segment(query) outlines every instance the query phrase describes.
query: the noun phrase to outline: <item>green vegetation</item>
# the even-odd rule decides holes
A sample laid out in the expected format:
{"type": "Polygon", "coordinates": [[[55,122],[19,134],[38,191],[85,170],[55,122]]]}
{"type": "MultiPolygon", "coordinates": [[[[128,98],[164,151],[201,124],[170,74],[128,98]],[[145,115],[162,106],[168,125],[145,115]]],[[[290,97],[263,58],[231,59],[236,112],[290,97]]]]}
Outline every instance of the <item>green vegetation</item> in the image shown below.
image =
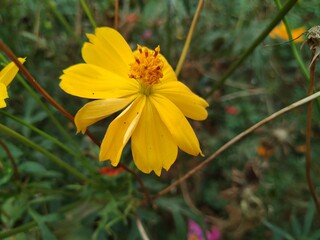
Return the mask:
{"type": "MultiPolygon", "coordinates": [[[[204,121],[191,123],[197,134],[205,157],[193,157],[181,152],[171,169],[158,177],[154,173],[142,174],[133,164],[130,146],[126,147],[120,161],[137,175],[124,171],[114,173],[109,162],[98,162],[99,148],[87,135],[76,134],[76,129],[70,121],[46,101],[26,80],[20,72],[9,88],[10,98],[6,100],[8,106],[0,111],[0,239],[98,239],[143,239],[144,233],[151,239],[188,239],[188,219],[192,219],[204,229],[213,226],[221,232],[221,239],[265,239],[312,240],[320,239],[319,217],[307,183],[305,169],[305,147],[307,112],[306,106],[294,109],[262,126],[229,148],[200,170],[165,194],[155,197],[161,191],[201,163],[224,144],[254,124],[275,112],[307,96],[309,68],[312,54],[307,44],[293,42],[282,44],[287,40],[270,38],[268,34],[284,17],[290,30],[305,26],[306,31],[317,24],[320,0],[283,1],[251,0],[206,0],[203,5],[184,64],[178,79],[209,102],[209,117],[204,121]],[[151,203],[145,195],[150,195],[151,203]]],[[[59,77],[65,68],[83,61],[81,57],[81,47],[87,39],[85,33],[94,33],[94,26],[114,26],[115,10],[115,1],[39,0],[0,0],[0,39],[19,57],[28,57],[24,65],[46,92],[73,115],[88,101],[68,95],[59,88],[59,77]]],[[[137,1],[120,1],[119,12],[119,31],[133,48],[138,44],[154,49],[158,45],[173,68],[177,66],[198,2],[194,0],[141,0],[137,1]]],[[[320,123],[319,105],[316,99],[314,104],[311,146],[311,175],[316,194],[320,194],[319,161],[320,123]]],[[[100,142],[113,116],[88,128],[100,142]]],[[[1,69],[11,59],[0,51],[1,69]]],[[[319,88],[319,70],[315,72],[315,89],[319,88]]],[[[300,37],[306,39],[306,33],[300,37]]]]}

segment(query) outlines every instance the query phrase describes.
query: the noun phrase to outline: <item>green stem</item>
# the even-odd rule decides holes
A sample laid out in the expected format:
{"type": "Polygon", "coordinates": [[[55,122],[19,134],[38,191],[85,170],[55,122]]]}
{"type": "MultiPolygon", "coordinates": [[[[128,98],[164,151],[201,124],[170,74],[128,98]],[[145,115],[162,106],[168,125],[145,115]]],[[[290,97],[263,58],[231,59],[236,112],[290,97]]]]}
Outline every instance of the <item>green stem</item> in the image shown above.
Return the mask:
{"type": "Polygon", "coordinates": [[[204,3],[204,0],[199,0],[197,8],[191,24],[186,41],[185,43],[181,54],[177,65],[175,71],[177,77],[180,73],[183,64],[187,55],[188,49],[189,49],[193,33],[202,8],[204,3]]]}
{"type": "MultiPolygon", "coordinates": [[[[53,106],[58,110],[74,124],[74,117],[67,111],[57,102],[51,96],[33,77],[29,72],[20,62],[12,51],[3,43],[1,39],[0,40],[0,49],[5,52],[10,59],[19,67],[19,69],[29,82],[46,100],[53,106]]],[[[126,167],[125,166],[125,165],[120,163],[119,166],[126,168],[124,169],[134,175],[137,180],[138,178],[142,189],[146,190],[145,188],[140,177],[133,171],[126,167]]],[[[96,145],[100,147],[100,142],[87,130],[85,133],[96,145]]],[[[145,194],[148,194],[147,191],[145,191],[145,194]]]]}
{"type": "Polygon", "coordinates": [[[7,155],[11,163],[14,175],[15,180],[18,181],[19,181],[20,177],[17,166],[16,162],[12,154],[7,146],[4,142],[0,140],[0,146],[3,148],[7,155]]]}
{"type": "Polygon", "coordinates": [[[48,139],[60,147],[68,153],[76,158],[90,173],[94,175],[96,174],[96,170],[89,164],[86,161],[83,157],[69,148],[63,143],[59,141],[59,140],[43,131],[31,125],[12,115],[0,109],[0,113],[26,127],[44,137],[48,139]]]}
{"type": "Polygon", "coordinates": [[[261,33],[260,34],[248,48],[248,49],[244,51],[237,61],[232,64],[221,78],[217,83],[214,83],[212,90],[206,95],[210,95],[222,86],[224,83],[235,71],[242,63],[255,49],[265,38],[279,22],[295,4],[298,0],[288,0],[284,6],[261,33]]]}
{"type": "Polygon", "coordinates": [[[286,231],[275,225],[274,225],[266,220],[267,219],[262,219],[261,223],[266,227],[272,231],[273,232],[278,234],[276,235],[278,235],[280,239],[290,240],[294,240],[297,238],[295,238],[288,233],[286,231]]]}
{"type": "Polygon", "coordinates": [[[4,239],[9,237],[12,236],[17,235],[15,234],[23,233],[37,226],[37,223],[35,222],[31,222],[26,224],[25,224],[19,227],[15,228],[14,229],[2,232],[0,232],[0,239],[4,239]]]}
{"type": "MultiPolygon", "coordinates": [[[[293,40],[289,24],[285,17],[283,17],[282,21],[283,21],[286,28],[287,33],[289,37],[290,45],[294,56],[304,76],[308,81],[309,79],[309,74],[307,69],[297,49],[296,45],[293,40]]],[[[282,5],[280,1],[278,0],[274,0],[279,10],[282,8],[282,5]]]]}
{"type": "MultiPolygon", "coordinates": [[[[37,91],[53,106],[72,122],[74,125],[74,117],[51,96],[36,80],[27,69],[18,59],[8,46],[0,39],[0,49],[6,53],[6,54],[16,65],[28,81],[34,88],[37,91]]],[[[100,142],[87,130],[85,134],[92,139],[93,142],[100,146],[100,142]]]]}
{"type": "MultiPolygon", "coordinates": [[[[18,234],[21,233],[23,233],[37,226],[37,223],[34,221],[32,221],[16,228],[9,230],[1,232],[0,233],[0,239],[4,239],[18,234]]],[[[62,209],[57,212],[64,214],[62,213],[65,213],[79,205],[81,202],[82,201],[78,201],[61,208],[62,209]]]]}
{"type": "Polygon", "coordinates": [[[39,188],[34,188],[34,186],[31,187],[33,188],[23,188],[29,193],[34,194],[49,195],[55,195],[53,196],[61,195],[69,197],[75,197],[75,193],[76,195],[77,193],[78,192],[70,191],[70,189],[60,190],[55,189],[39,188]]]}
{"type": "Polygon", "coordinates": [[[80,0],[81,5],[87,16],[93,28],[96,28],[97,26],[97,25],[93,17],[87,4],[85,0],[80,0]]]}
{"type": "Polygon", "coordinates": [[[75,33],[72,28],[62,14],[57,10],[55,2],[51,0],[46,0],[47,7],[48,5],[50,9],[55,16],[64,27],[68,33],[68,34],[72,36],[77,37],[75,33]]]}
{"type": "Polygon", "coordinates": [[[91,181],[84,175],[77,170],[75,169],[64,161],[57,157],[56,156],[40,146],[31,141],[27,138],[23,136],[11,129],[1,124],[0,125],[0,132],[2,132],[12,137],[22,143],[32,148],[37,151],[38,151],[47,157],[54,163],[60,167],[66,170],[73,175],[87,183],[91,181]]]}
{"type": "MultiPolygon", "coordinates": [[[[29,93],[41,108],[45,111],[52,122],[55,126],[65,138],[73,147],[75,149],[80,152],[80,147],[79,149],[78,145],[73,139],[68,132],[65,131],[65,129],[60,123],[54,116],[47,106],[42,102],[38,95],[27,83],[21,76],[22,75],[18,74],[17,77],[19,81],[23,86],[29,93]]],[[[8,63],[8,62],[0,52],[0,58],[4,63],[8,63]]]]}
{"type": "MultiPolygon", "coordinates": [[[[308,71],[300,55],[296,45],[293,40],[291,32],[290,27],[287,20],[286,19],[284,16],[283,21],[286,28],[287,34],[288,34],[291,47],[293,54],[295,58],[302,73],[307,81],[310,82],[310,76],[308,71]]],[[[278,0],[274,0],[279,10],[282,7],[281,2],[278,0]]],[[[316,104],[318,112],[320,112],[320,103],[319,99],[316,99],[316,104]]]]}
{"type": "Polygon", "coordinates": [[[31,125],[30,125],[18,118],[0,109],[0,113],[24,126],[48,139],[56,144],[66,151],[68,153],[73,156],[77,157],[79,156],[75,153],[69,148],[64,144],[55,138],[43,131],[31,125]]]}

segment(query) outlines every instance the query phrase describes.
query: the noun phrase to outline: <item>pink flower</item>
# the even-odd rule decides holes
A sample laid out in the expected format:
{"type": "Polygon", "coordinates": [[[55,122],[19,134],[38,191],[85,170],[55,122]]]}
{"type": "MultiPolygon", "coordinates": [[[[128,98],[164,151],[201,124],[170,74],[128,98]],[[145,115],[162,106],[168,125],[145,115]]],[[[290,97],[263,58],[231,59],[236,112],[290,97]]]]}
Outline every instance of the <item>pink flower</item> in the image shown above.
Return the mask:
{"type": "Polygon", "coordinates": [[[153,33],[151,30],[145,30],[142,34],[142,39],[144,40],[148,40],[152,37],[153,33]]]}
{"type": "MultiPolygon", "coordinates": [[[[188,240],[205,240],[204,235],[203,237],[203,232],[201,228],[197,223],[192,220],[189,219],[188,222],[188,240]]],[[[206,230],[206,236],[208,240],[219,240],[221,235],[220,231],[213,226],[212,225],[210,230],[206,230]]]]}

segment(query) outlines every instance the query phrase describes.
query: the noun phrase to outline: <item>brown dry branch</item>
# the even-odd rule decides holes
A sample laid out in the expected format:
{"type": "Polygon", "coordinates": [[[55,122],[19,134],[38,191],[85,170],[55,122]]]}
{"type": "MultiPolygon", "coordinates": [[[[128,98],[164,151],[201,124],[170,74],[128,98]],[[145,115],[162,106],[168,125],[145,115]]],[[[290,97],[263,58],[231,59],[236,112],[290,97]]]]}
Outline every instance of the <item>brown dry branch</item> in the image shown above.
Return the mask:
{"type": "MultiPolygon", "coordinates": [[[[0,40],[0,49],[14,62],[25,77],[27,80],[35,89],[38,92],[53,106],[61,113],[66,117],[74,124],[74,117],[65,109],[57,102],[53,99],[49,93],[44,89],[42,87],[31,74],[20,62],[13,52],[10,49],[10,48],[5,45],[1,39],[0,40]]],[[[128,172],[133,175],[138,182],[140,186],[143,193],[144,193],[146,202],[151,205],[151,200],[150,195],[148,191],[145,187],[143,182],[139,175],[125,165],[119,162],[119,166],[122,167],[128,172]]],[[[100,142],[87,130],[85,133],[96,145],[100,147],[100,142]]]]}
{"type": "Polygon", "coordinates": [[[6,144],[2,141],[0,139],[0,144],[6,153],[11,163],[13,171],[13,175],[15,179],[15,180],[19,181],[19,177],[20,178],[16,162],[14,158],[6,144]]]}
{"type": "Polygon", "coordinates": [[[288,106],[276,112],[257,123],[252,126],[233,138],[221,147],[215,152],[211,155],[205,160],[198,165],[176,181],[156,194],[154,197],[156,200],[156,198],[165,194],[171,191],[171,190],[190,177],[200,170],[209,163],[226,150],[239,141],[260,127],[280,116],[315,99],[319,97],[320,95],[320,91],[319,91],[288,106]]]}
{"type": "MultiPolygon", "coordinates": [[[[313,199],[317,208],[318,215],[320,216],[320,205],[311,177],[311,142],[312,120],[312,100],[308,104],[307,113],[306,136],[306,146],[305,157],[306,163],[305,161],[306,176],[309,189],[313,199]]],[[[308,30],[307,38],[307,43],[312,51],[312,55],[311,62],[309,68],[310,78],[308,92],[308,97],[312,94],[314,90],[314,86],[315,70],[316,64],[320,51],[320,26],[315,26],[308,30]]]]}

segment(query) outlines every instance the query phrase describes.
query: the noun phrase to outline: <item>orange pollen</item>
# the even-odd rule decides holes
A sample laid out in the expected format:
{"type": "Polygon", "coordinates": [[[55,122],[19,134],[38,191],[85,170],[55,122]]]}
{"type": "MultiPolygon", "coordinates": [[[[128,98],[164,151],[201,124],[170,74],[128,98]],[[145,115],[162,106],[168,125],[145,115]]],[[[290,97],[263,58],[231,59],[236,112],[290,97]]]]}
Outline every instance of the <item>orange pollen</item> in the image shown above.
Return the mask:
{"type": "Polygon", "coordinates": [[[161,78],[163,77],[163,72],[164,62],[161,58],[159,54],[160,50],[159,46],[154,49],[156,50],[151,50],[146,47],[142,47],[139,45],[137,45],[137,50],[133,53],[135,60],[134,62],[130,64],[130,70],[128,76],[131,78],[135,79],[144,85],[149,86],[156,84],[161,82],[161,78]]]}

